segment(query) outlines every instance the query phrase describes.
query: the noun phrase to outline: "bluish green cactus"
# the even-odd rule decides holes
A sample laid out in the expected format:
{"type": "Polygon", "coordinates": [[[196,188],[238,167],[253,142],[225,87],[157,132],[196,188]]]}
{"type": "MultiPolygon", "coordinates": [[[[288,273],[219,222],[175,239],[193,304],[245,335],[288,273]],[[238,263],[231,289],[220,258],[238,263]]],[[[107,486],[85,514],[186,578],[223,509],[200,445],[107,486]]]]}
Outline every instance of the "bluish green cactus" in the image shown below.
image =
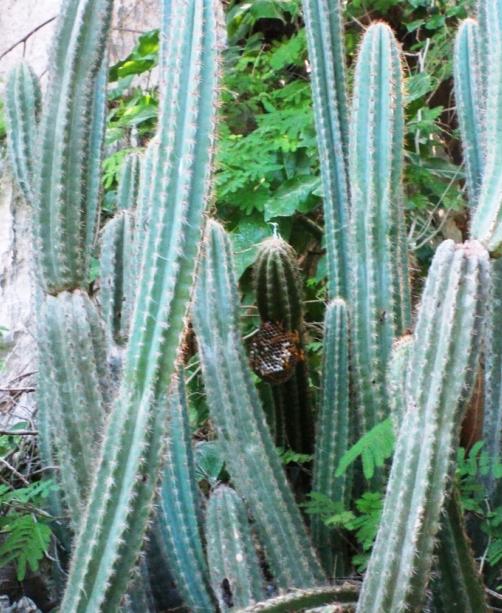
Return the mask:
{"type": "Polygon", "coordinates": [[[20,64],[9,73],[7,80],[5,102],[7,125],[8,149],[12,170],[17,184],[27,203],[32,204],[33,200],[33,169],[35,161],[35,149],[38,130],[38,121],[40,110],[41,98],[40,87],[37,78],[31,69],[25,64],[20,64]]]}
{"type": "Polygon", "coordinates": [[[318,610],[317,607],[323,607],[322,610],[333,611],[337,613],[353,613],[355,610],[355,604],[357,600],[358,588],[354,585],[347,583],[342,585],[294,590],[289,593],[275,597],[248,607],[242,610],[240,613],[290,613],[304,611],[318,610]]]}
{"type": "Polygon", "coordinates": [[[188,407],[184,380],[182,372],[177,375],[178,379],[173,383],[169,400],[168,415],[167,449],[162,477],[157,511],[152,529],[158,546],[162,551],[165,565],[169,567],[179,591],[185,603],[194,611],[212,611],[214,604],[209,584],[209,576],[199,524],[198,495],[191,441],[191,433],[188,420],[188,407]]]}
{"type": "Polygon", "coordinates": [[[272,572],[279,586],[283,588],[318,585],[324,581],[323,573],[314,554],[300,514],[288,485],[276,450],[274,446],[251,374],[240,337],[237,286],[228,237],[218,223],[209,220],[205,238],[205,250],[196,291],[193,312],[205,387],[210,410],[225,456],[226,465],[237,491],[246,501],[253,517],[272,572]]]}
{"type": "Polygon", "coordinates": [[[380,525],[358,604],[358,611],[366,613],[386,611],[392,613],[406,609],[421,610],[431,569],[434,540],[438,532],[441,512],[457,444],[461,421],[472,387],[479,356],[489,281],[489,264],[487,251],[475,240],[458,245],[446,240],[437,250],[430,268],[418,315],[412,351],[409,358],[404,396],[406,407],[398,437],[380,525]]]}
{"type": "Polygon", "coordinates": [[[100,168],[106,97],[106,76],[105,53],[112,9],[112,0],[65,0],[60,10],[50,61],[49,80],[41,120],[39,145],[34,172],[34,228],[39,279],[45,290],[51,294],[86,286],[90,251],[95,235],[100,179],[100,168]]]}
{"type": "Polygon", "coordinates": [[[235,491],[226,486],[219,486],[210,496],[206,517],[206,533],[208,561],[213,591],[217,598],[219,609],[223,612],[236,608],[241,609],[265,599],[264,580],[254,545],[246,509],[242,500],[235,491]]]}
{"type": "MultiPolygon", "coordinates": [[[[346,301],[336,299],[327,305],[325,317],[322,386],[317,426],[312,491],[319,493],[344,506],[348,501],[350,490],[346,474],[336,478],[335,473],[341,458],[350,446],[349,353],[349,325],[346,301]]],[[[343,542],[323,522],[320,515],[313,515],[311,524],[312,538],[319,553],[321,561],[328,576],[338,576],[346,570],[343,542]]]]}
{"type": "Polygon", "coordinates": [[[385,388],[385,375],[394,337],[403,333],[410,321],[410,303],[407,279],[408,267],[400,252],[403,248],[402,188],[401,183],[404,129],[400,53],[392,32],[384,23],[370,25],[363,38],[356,65],[351,124],[350,184],[352,197],[353,267],[352,287],[351,291],[353,360],[355,384],[360,415],[360,434],[364,434],[388,415],[388,400],[385,388]]]}
{"type": "Polygon", "coordinates": [[[163,60],[168,68],[161,90],[162,108],[157,136],[150,145],[153,175],[145,178],[153,183],[152,196],[147,204],[150,219],[155,220],[146,230],[140,276],[119,393],[110,413],[96,474],[75,546],[66,589],[61,608],[70,612],[116,610],[127,585],[129,573],[138,555],[152,505],[157,479],[161,470],[166,427],[167,390],[175,369],[194,272],[204,211],[209,195],[209,179],[214,132],[221,16],[219,4],[209,0],[194,0],[172,3],[165,0],[164,9],[172,12],[164,48],[166,56],[163,60]]]}

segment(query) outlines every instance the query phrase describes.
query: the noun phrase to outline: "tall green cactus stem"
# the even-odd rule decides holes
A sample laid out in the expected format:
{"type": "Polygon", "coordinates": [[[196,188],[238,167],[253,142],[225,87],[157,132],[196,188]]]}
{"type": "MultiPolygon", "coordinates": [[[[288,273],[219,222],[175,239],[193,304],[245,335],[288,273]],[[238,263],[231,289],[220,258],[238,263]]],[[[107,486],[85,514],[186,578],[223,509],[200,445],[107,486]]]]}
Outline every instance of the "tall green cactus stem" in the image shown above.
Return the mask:
{"type": "Polygon", "coordinates": [[[480,78],[479,55],[479,31],[478,24],[473,19],[467,19],[461,24],[456,37],[454,57],[454,77],[456,106],[462,138],[470,206],[476,205],[482,178],[484,162],[483,157],[483,147],[482,96],[480,78]]]}
{"type": "MultiPolygon", "coordinates": [[[[349,323],[346,303],[340,299],[336,299],[328,304],[325,315],[324,336],[324,348],[321,397],[317,428],[312,491],[320,493],[345,506],[349,489],[346,475],[335,477],[335,472],[341,458],[350,446],[349,431],[349,323]]],[[[319,553],[322,564],[328,576],[339,575],[345,571],[344,549],[340,539],[322,521],[319,515],[313,515],[311,523],[312,539],[319,553]]]]}
{"type": "Polygon", "coordinates": [[[198,495],[191,441],[191,433],[188,420],[188,409],[184,379],[182,372],[173,386],[168,409],[168,425],[167,448],[158,504],[153,530],[157,544],[166,560],[179,592],[187,606],[194,611],[211,611],[214,607],[209,584],[209,577],[198,520],[198,495]]]}
{"type": "Polygon", "coordinates": [[[403,254],[405,244],[403,224],[401,183],[404,129],[400,54],[397,43],[389,27],[381,22],[370,26],[363,37],[356,65],[351,127],[350,181],[352,197],[353,256],[352,299],[352,335],[355,379],[360,415],[360,435],[364,434],[388,415],[388,400],[385,388],[385,373],[394,337],[402,334],[409,325],[410,315],[409,289],[407,279],[407,259],[403,254]]]}
{"type": "Polygon", "coordinates": [[[41,101],[41,95],[38,80],[30,67],[25,64],[20,64],[10,72],[7,79],[5,101],[7,125],[8,149],[11,165],[15,180],[27,203],[31,204],[33,200],[33,170],[35,154],[36,139],[38,132],[38,118],[41,101]]]}
{"type": "Polygon", "coordinates": [[[463,413],[471,391],[479,357],[479,346],[483,331],[489,274],[489,263],[487,251],[477,241],[469,241],[460,246],[446,240],[439,247],[431,265],[418,314],[413,347],[409,360],[405,392],[406,410],[398,437],[380,525],[358,604],[358,611],[366,613],[385,611],[391,613],[408,609],[421,611],[432,562],[433,544],[439,528],[440,516],[457,444],[463,413]]]}
{"type": "Polygon", "coordinates": [[[131,304],[133,297],[134,280],[133,278],[134,272],[131,260],[133,245],[133,225],[132,210],[121,210],[116,216],[109,221],[103,230],[102,237],[100,263],[101,276],[100,283],[100,302],[110,346],[114,344],[123,345],[127,341],[129,328],[131,304]]]}
{"type": "Polygon", "coordinates": [[[117,196],[117,206],[118,210],[130,210],[135,208],[138,201],[141,168],[141,160],[138,154],[133,153],[127,156],[122,166],[118,183],[117,196]]]}
{"type": "Polygon", "coordinates": [[[140,277],[119,394],[113,406],[103,440],[101,456],[80,531],[77,537],[66,590],[61,607],[66,612],[116,611],[127,585],[129,573],[138,555],[152,505],[157,479],[161,469],[166,427],[168,388],[175,369],[199,246],[203,213],[209,194],[209,178],[213,147],[221,16],[219,3],[209,0],[192,0],[172,3],[165,0],[164,9],[172,12],[168,31],[161,34],[168,42],[165,47],[166,76],[160,93],[163,101],[158,134],[151,146],[153,154],[152,197],[148,205],[151,222],[146,231],[140,277]]]}
{"type": "MultiPolygon", "coordinates": [[[[300,273],[295,253],[291,246],[280,237],[271,237],[260,244],[255,265],[255,286],[258,310],[263,322],[273,322],[280,325],[284,330],[298,335],[299,351],[303,350],[302,336],[303,332],[303,299],[300,273]]],[[[300,453],[311,453],[313,449],[314,430],[313,417],[308,388],[308,375],[305,361],[301,358],[288,381],[272,386],[272,390],[278,421],[284,423],[287,442],[292,449],[300,453]]]]}
{"type": "Polygon", "coordinates": [[[253,540],[246,508],[242,500],[235,491],[226,486],[220,486],[210,496],[206,517],[206,530],[207,552],[212,588],[217,598],[220,611],[225,612],[234,607],[240,609],[265,599],[264,582],[253,540]]]}
{"type": "Polygon", "coordinates": [[[113,0],[65,0],[61,8],[51,54],[48,88],[41,123],[40,138],[34,175],[34,225],[39,273],[45,291],[55,294],[62,290],[85,286],[87,282],[89,251],[94,238],[99,190],[99,170],[101,159],[101,143],[103,134],[106,75],[104,60],[113,0]]]}
{"type": "MultiPolygon", "coordinates": [[[[502,455],[502,339],[499,333],[502,325],[502,259],[492,260],[492,279],[488,318],[485,339],[484,389],[483,438],[485,442],[485,449],[494,465],[501,461],[502,455]]],[[[484,478],[488,496],[497,504],[502,503],[502,484],[498,484],[491,469],[489,474],[484,478]]]]}
{"type": "Polygon", "coordinates": [[[106,343],[101,321],[94,306],[86,294],[78,290],[72,293],[64,292],[56,297],[47,296],[41,310],[39,327],[39,351],[44,362],[43,371],[45,379],[42,386],[42,416],[50,420],[50,436],[42,436],[42,441],[51,440],[59,468],[59,475],[65,500],[69,510],[73,527],[78,526],[82,512],[83,502],[86,498],[94,472],[95,452],[105,420],[109,378],[106,368],[106,343]]]}
{"type": "Polygon", "coordinates": [[[491,253],[499,251],[502,243],[502,177],[500,171],[502,164],[502,140],[499,136],[502,126],[502,0],[483,0],[480,4],[479,40],[480,44],[479,63],[485,72],[481,79],[487,79],[480,87],[485,87],[484,116],[484,166],[478,201],[471,223],[471,237],[483,243],[491,253]]]}
{"type": "Polygon", "coordinates": [[[221,226],[209,220],[205,238],[205,252],[197,285],[193,309],[194,321],[209,408],[223,448],[227,467],[237,490],[246,501],[256,523],[272,572],[281,588],[318,585],[324,578],[311,546],[300,514],[286,480],[278,455],[271,437],[251,374],[240,336],[237,285],[229,240],[221,226]]]}
{"type": "Polygon", "coordinates": [[[304,589],[295,590],[290,593],[275,597],[242,610],[240,613],[292,613],[298,611],[312,610],[309,608],[325,607],[327,611],[332,611],[338,613],[345,613],[354,612],[358,594],[358,587],[348,583],[343,585],[304,589]]]}
{"type": "Polygon", "coordinates": [[[309,52],[309,59],[312,65],[312,89],[324,199],[324,211],[326,234],[328,280],[328,294],[330,298],[341,297],[347,299],[349,295],[350,261],[349,237],[348,138],[348,117],[345,75],[345,51],[344,47],[341,3],[337,0],[303,0],[303,4],[309,52]]]}
{"type": "Polygon", "coordinates": [[[408,362],[413,346],[413,337],[410,333],[396,340],[393,346],[387,372],[386,384],[389,401],[390,414],[396,436],[401,426],[405,410],[405,402],[404,393],[408,362]]]}
{"type": "Polygon", "coordinates": [[[445,507],[445,511],[442,516],[437,549],[437,562],[435,566],[435,575],[432,582],[433,601],[435,606],[435,611],[443,613],[483,613],[488,611],[484,589],[480,574],[476,566],[464,525],[464,520],[460,504],[458,492],[454,490],[450,495],[445,507]]]}

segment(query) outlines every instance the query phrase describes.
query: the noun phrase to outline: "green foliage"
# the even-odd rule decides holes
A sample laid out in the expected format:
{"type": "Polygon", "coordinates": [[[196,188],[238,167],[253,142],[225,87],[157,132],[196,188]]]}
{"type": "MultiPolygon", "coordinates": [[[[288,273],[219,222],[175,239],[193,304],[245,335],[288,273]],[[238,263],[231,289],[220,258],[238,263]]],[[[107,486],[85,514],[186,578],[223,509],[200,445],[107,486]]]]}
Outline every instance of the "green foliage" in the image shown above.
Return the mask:
{"type": "Polygon", "coordinates": [[[336,472],[336,476],[343,475],[349,466],[359,458],[361,458],[363,473],[366,479],[371,479],[376,469],[384,466],[386,460],[390,458],[394,450],[395,438],[391,419],[387,418],[375,426],[358,440],[342,457],[336,472]]]}

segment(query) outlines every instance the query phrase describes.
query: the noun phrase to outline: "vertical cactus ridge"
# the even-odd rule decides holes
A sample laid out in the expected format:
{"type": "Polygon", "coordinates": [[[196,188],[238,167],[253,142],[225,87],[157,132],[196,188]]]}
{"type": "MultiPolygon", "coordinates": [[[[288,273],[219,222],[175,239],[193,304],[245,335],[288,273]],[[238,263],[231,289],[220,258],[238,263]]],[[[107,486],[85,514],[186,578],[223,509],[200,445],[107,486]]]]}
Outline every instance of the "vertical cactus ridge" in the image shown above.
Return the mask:
{"type": "Polygon", "coordinates": [[[196,289],[193,315],[209,408],[223,448],[227,467],[238,492],[245,499],[254,518],[273,574],[280,587],[310,586],[320,583],[325,579],[312,549],[300,514],[286,480],[280,460],[271,437],[247,361],[240,335],[238,309],[239,302],[229,240],[221,226],[209,220],[205,237],[205,252],[196,289]]]}
{"type": "MultiPolygon", "coordinates": [[[[395,210],[402,205],[401,180],[403,141],[402,81],[399,49],[391,30],[382,22],[369,27],[363,38],[356,65],[351,130],[350,180],[352,197],[353,257],[353,274],[351,291],[353,314],[352,318],[354,369],[360,412],[360,434],[366,433],[386,416],[388,403],[385,388],[385,369],[390,356],[393,338],[399,333],[394,315],[397,274],[395,270],[396,256],[394,245],[399,231],[399,212],[395,210]]],[[[407,278],[406,268],[401,276],[407,278]]]]}
{"type": "Polygon", "coordinates": [[[15,180],[27,203],[32,204],[33,200],[33,171],[38,130],[38,119],[41,102],[41,95],[39,83],[37,78],[29,66],[25,64],[21,64],[10,71],[7,78],[5,100],[8,151],[11,165],[15,180]]]}
{"type": "Polygon", "coordinates": [[[489,256],[479,242],[469,241],[460,246],[445,240],[437,250],[430,269],[418,314],[413,346],[408,365],[405,394],[406,410],[398,437],[379,529],[366,574],[357,610],[366,613],[385,611],[391,613],[406,609],[421,610],[432,561],[432,552],[456,448],[462,416],[471,391],[479,355],[489,280],[489,256]]]}
{"type": "Polygon", "coordinates": [[[413,335],[407,334],[394,342],[387,371],[386,381],[387,393],[389,400],[389,408],[394,430],[397,435],[401,426],[405,410],[405,400],[404,393],[408,362],[413,348],[413,335]]]}
{"type": "Polygon", "coordinates": [[[99,440],[105,419],[105,410],[107,398],[106,343],[100,319],[94,306],[86,294],[77,290],[72,293],[64,292],[56,297],[47,296],[41,310],[39,329],[39,349],[44,361],[43,372],[45,379],[41,392],[46,394],[42,401],[42,420],[49,419],[52,438],[63,492],[74,528],[78,525],[82,509],[94,471],[95,455],[92,451],[99,440]],[[46,385],[50,385],[50,394],[46,385]]]}
{"type": "MultiPolygon", "coordinates": [[[[494,464],[501,461],[502,455],[502,338],[498,332],[502,325],[502,260],[497,259],[492,261],[492,279],[488,311],[488,322],[484,341],[485,345],[483,426],[483,439],[485,443],[485,449],[494,464]]],[[[487,493],[490,498],[496,497],[502,499],[502,485],[498,485],[492,470],[485,478],[485,484],[487,493]]]]}
{"type": "MultiPolygon", "coordinates": [[[[324,348],[320,407],[317,424],[316,442],[314,459],[312,491],[320,493],[345,506],[350,488],[347,482],[347,475],[335,477],[335,472],[341,458],[350,446],[349,429],[349,327],[347,305],[342,299],[335,299],[329,303],[326,309],[324,329],[324,348]]],[[[319,515],[313,515],[311,523],[312,540],[319,553],[322,564],[328,576],[345,571],[342,544],[330,528],[324,525],[319,515]]]]}
{"type": "Polygon", "coordinates": [[[154,220],[146,229],[141,271],[131,325],[130,337],[123,367],[121,387],[107,424],[98,468],[75,547],[62,609],[69,612],[115,611],[126,588],[128,575],[138,555],[151,508],[165,441],[168,389],[174,371],[193,279],[204,210],[209,196],[209,181],[214,135],[221,16],[219,3],[208,0],[194,0],[172,3],[166,0],[163,9],[173,11],[168,28],[176,43],[169,46],[166,60],[169,70],[160,97],[169,100],[160,117],[159,132],[152,145],[152,196],[147,206],[149,218],[154,220]]]}
{"type": "Polygon", "coordinates": [[[502,124],[502,0],[484,0],[480,5],[479,38],[480,42],[480,64],[483,70],[489,71],[481,78],[486,78],[486,96],[484,108],[484,166],[477,205],[471,220],[471,237],[483,243],[490,252],[497,252],[502,242],[502,178],[500,171],[502,164],[502,141],[499,137],[502,124]]]}
{"type": "Polygon", "coordinates": [[[437,547],[437,562],[435,566],[435,575],[432,582],[432,595],[436,611],[443,613],[456,613],[460,611],[467,613],[484,613],[489,611],[487,604],[481,576],[476,566],[465,527],[458,492],[454,490],[447,501],[442,515],[437,547]]]}
{"type": "Polygon", "coordinates": [[[153,528],[158,546],[165,552],[165,559],[184,602],[192,611],[211,611],[214,607],[209,584],[209,577],[198,520],[198,495],[188,415],[188,408],[182,371],[173,385],[168,410],[168,423],[167,446],[157,511],[153,528]]]}
{"type": "Polygon", "coordinates": [[[328,294],[330,298],[340,297],[349,298],[350,258],[348,225],[349,221],[348,155],[349,148],[347,99],[345,77],[345,54],[342,19],[342,8],[339,0],[303,0],[303,5],[307,36],[309,57],[312,68],[311,76],[314,108],[323,190],[323,200],[326,236],[328,283],[328,294]]]}
{"type": "Polygon", "coordinates": [[[118,210],[130,210],[135,208],[137,203],[139,192],[139,187],[141,168],[141,158],[137,153],[131,153],[125,159],[120,174],[117,191],[117,206],[118,210]]]}
{"type": "Polygon", "coordinates": [[[211,493],[206,515],[206,530],[207,554],[212,587],[218,601],[219,608],[223,612],[236,608],[241,609],[264,599],[263,577],[254,544],[246,508],[243,501],[235,491],[226,486],[220,486],[211,493]]]}
{"type": "Polygon", "coordinates": [[[100,282],[100,301],[102,314],[110,344],[116,343],[121,346],[127,341],[129,328],[131,304],[133,299],[134,271],[131,262],[131,255],[133,247],[133,224],[132,211],[122,208],[105,226],[102,234],[100,264],[101,277],[100,282]]]}
{"type": "Polygon", "coordinates": [[[94,238],[97,210],[96,196],[99,191],[99,169],[101,158],[101,137],[104,121],[103,107],[105,96],[106,70],[103,65],[113,0],[64,0],[58,20],[51,56],[47,95],[42,116],[34,186],[35,217],[34,222],[39,273],[44,288],[49,294],[86,285],[89,247],[94,238]]]}
{"type": "Polygon", "coordinates": [[[475,208],[482,179],[484,162],[483,147],[482,94],[481,90],[479,58],[479,32],[478,24],[472,19],[466,19],[460,26],[455,40],[454,63],[454,78],[456,107],[462,139],[470,206],[475,208]]]}
{"type": "MultiPolygon", "coordinates": [[[[301,277],[294,249],[280,237],[271,237],[260,244],[254,268],[255,278],[255,289],[258,309],[262,323],[273,322],[286,331],[294,333],[298,338],[298,350],[303,351],[302,337],[303,333],[303,298],[301,277]]],[[[311,453],[314,435],[313,417],[308,386],[308,371],[302,355],[294,368],[293,374],[288,381],[272,386],[272,390],[278,421],[283,421],[287,441],[290,447],[300,453],[311,453]]]]}

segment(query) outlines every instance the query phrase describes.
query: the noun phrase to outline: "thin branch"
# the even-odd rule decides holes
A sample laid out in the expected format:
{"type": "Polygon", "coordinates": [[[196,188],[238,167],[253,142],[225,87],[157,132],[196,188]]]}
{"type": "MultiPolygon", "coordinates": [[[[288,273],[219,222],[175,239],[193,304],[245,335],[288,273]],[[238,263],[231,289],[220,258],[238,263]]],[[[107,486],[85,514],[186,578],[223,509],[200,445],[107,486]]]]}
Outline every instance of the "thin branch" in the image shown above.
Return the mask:
{"type": "Polygon", "coordinates": [[[0,387],[0,392],[13,393],[25,393],[34,392],[36,388],[34,387],[0,387]]]}
{"type": "Polygon", "coordinates": [[[4,458],[0,457],[0,464],[2,464],[7,468],[18,478],[26,485],[28,486],[29,482],[17,469],[4,459],[4,458]]]}
{"type": "Polygon", "coordinates": [[[12,45],[6,50],[0,54],[0,61],[4,57],[14,49],[21,44],[25,44],[30,37],[38,31],[56,19],[55,15],[44,22],[35,27],[34,29],[27,33],[24,37],[20,39],[12,45]]]}
{"type": "Polygon", "coordinates": [[[18,430],[20,431],[4,430],[0,429],[0,436],[4,436],[2,435],[9,436],[34,436],[38,435],[38,431],[34,430],[18,430]]]}

